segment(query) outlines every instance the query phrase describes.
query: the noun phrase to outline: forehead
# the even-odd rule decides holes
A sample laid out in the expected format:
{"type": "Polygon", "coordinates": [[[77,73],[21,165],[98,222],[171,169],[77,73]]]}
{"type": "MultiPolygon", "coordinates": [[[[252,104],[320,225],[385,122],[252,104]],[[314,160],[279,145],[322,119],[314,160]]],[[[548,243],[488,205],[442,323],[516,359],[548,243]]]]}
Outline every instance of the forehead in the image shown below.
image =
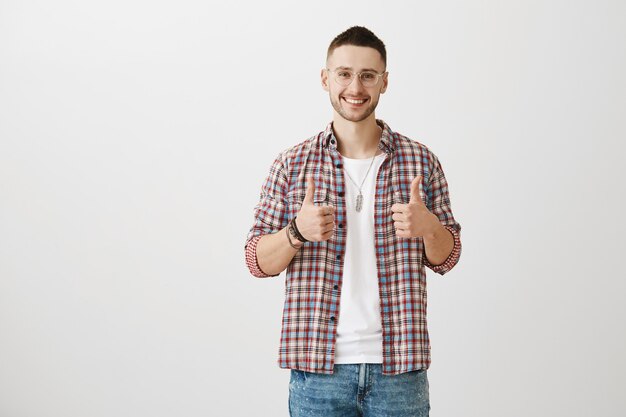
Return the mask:
{"type": "Polygon", "coordinates": [[[380,54],[375,48],[350,45],[342,45],[342,46],[335,48],[328,58],[327,65],[329,68],[334,69],[339,67],[348,68],[356,71],[360,71],[368,69],[377,71],[381,71],[385,69],[384,63],[380,54]]]}

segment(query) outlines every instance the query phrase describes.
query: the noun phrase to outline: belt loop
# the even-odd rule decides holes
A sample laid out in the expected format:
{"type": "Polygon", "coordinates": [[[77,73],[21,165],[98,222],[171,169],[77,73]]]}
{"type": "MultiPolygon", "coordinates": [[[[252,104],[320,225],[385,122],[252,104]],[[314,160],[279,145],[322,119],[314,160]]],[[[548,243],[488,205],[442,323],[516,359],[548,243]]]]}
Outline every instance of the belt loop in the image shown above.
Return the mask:
{"type": "Polygon", "coordinates": [[[366,365],[367,364],[363,363],[359,365],[359,379],[358,386],[359,390],[364,390],[365,388],[366,378],[366,365]]]}

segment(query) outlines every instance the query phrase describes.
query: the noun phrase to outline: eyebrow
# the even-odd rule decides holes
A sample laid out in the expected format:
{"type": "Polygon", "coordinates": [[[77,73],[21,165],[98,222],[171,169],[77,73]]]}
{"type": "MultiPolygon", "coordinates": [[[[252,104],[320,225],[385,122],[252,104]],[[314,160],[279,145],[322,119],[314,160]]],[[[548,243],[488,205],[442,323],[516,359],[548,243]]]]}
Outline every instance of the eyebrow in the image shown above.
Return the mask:
{"type": "MultiPolygon", "coordinates": [[[[351,67],[344,66],[340,66],[334,69],[336,70],[340,69],[351,70],[355,70],[351,67]]],[[[377,73],[379,72],[375,69],[371,68],[365,68],[361,71],[371,71],[377,73]]]]}

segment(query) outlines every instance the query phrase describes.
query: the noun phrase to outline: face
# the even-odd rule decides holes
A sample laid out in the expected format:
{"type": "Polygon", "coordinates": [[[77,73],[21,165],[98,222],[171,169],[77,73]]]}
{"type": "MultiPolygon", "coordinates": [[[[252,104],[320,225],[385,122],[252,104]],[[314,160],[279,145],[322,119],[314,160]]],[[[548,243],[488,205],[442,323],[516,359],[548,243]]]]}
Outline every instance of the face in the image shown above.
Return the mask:
{"type": "MultiPolygon", "coordinates": [[[[380,94],[385,93],[388,83],[388,73],[386,72],[382,77],[378,77],[377,85],[370,87],[364,87],[356,74],[350,85],[342,86],[335,79],[335,73],[322,68],[321,75],[321,80],[324,90],[328,91],[331,103],[336,113],[346,120],[354,122],[360,122],[372,115],[378,103],[380,94]]],[[[332,70],[340,69],[349,69],[355,73],[367,70],[372,70],[377,73],[385,72],[385,65],[379,52],[373,48],[350,45],[344,45],[335,49],[328,58],[326,67],[332,70]]]]}

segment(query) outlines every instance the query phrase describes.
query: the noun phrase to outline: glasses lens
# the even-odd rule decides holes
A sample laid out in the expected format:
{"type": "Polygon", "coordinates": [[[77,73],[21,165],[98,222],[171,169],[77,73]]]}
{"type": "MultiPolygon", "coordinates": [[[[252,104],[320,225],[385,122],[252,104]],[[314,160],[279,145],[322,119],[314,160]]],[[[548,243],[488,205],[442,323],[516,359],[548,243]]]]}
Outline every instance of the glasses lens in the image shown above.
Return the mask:
{"type": "Polygon", "coordinates": [[[339,71],[335,71],[335,78],[338,83],[343,86],[347,86],[351,83],[354,76],[352,72],[345,70],[337,70],[339,71]]]}
{"type": "Polygon", "coordinates": [[[360,74],[360,79],[362,84],[366,87],[370,87],[376,85],[376,84],[378,80],[378,76],[376,73],[367,71],[360,74]]]}

